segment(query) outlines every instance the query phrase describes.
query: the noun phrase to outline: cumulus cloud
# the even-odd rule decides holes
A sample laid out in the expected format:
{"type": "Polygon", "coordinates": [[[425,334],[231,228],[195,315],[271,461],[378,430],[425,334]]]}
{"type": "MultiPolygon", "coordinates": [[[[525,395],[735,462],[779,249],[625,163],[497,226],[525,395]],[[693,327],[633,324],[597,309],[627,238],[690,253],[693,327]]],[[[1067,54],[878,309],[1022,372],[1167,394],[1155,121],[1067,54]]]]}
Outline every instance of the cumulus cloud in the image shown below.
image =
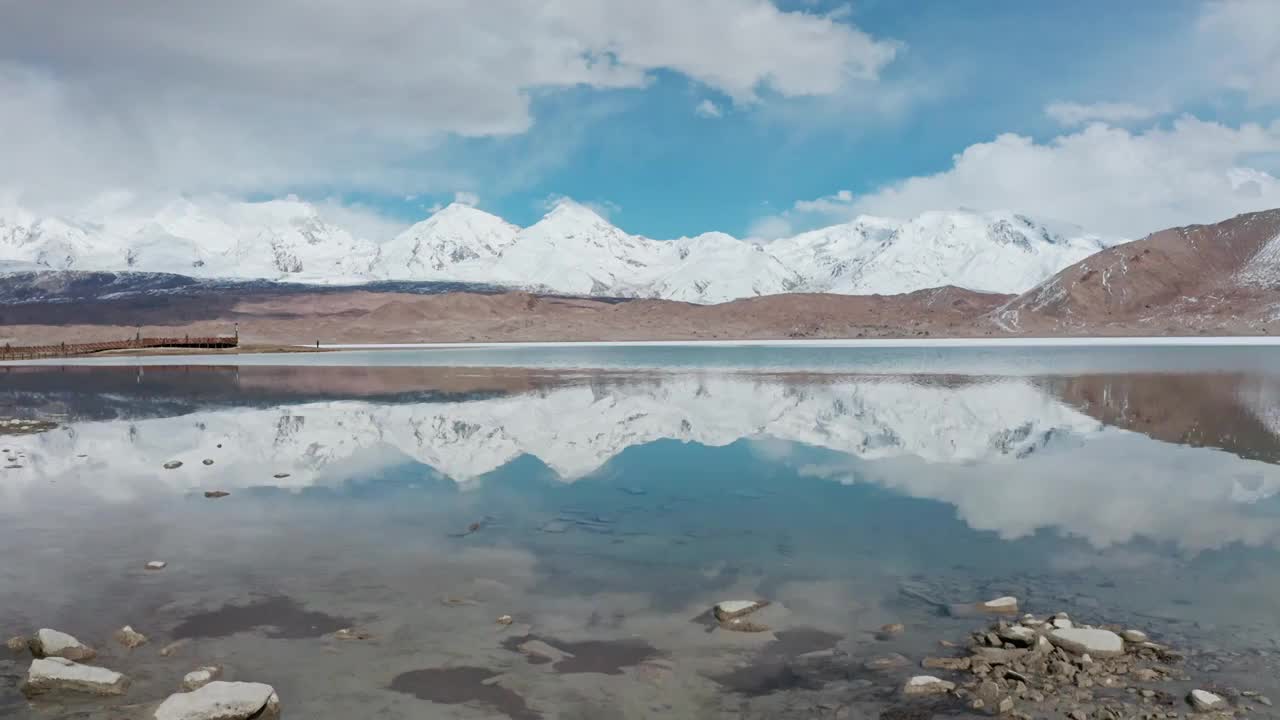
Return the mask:
{"type": "Polygon", "coordinates": [[[793,226],[791,221],[783,215],[770,215],[756,219],[750,225],[747,232],[749,238],[763,240],[772,240],[793,234],[793,226]]]}
{"type": "Polygon", "coordinates": [[[851,190],[843,189],[833,194],[813,200],[801,200],[794,203],[793,210],[800,212],[818,213],[835,216],[846,215],[850,210],[854,201],[854,195],[851,190]]]}
{"type": "Polygon", "coordinates": [[[709,118],[718,118],[722,116],[722,110],[718,105],[709,99],[703,99],[695,108],[695,114],[700,117],[709,118]]]}
{"type": "Polygon", "coordinates": [[[1198,62],[1203,62],[1212,74],[1229,88],[1242,92],[1255,104],[1268,104],[1280,101],[1280,35],[1275,31],[1280,25],[1280,4],[1270,0],[1217,0],[1206,3],[1196,26],[1202,52],[1192,53],[1198,62]]]}
{"type": "Polygon", "coordinates": [[[1086,104],[1071,102],[1054,102],[1045,107],[1045,113],[1052,119],[1065,126],[1076,126],[1095,121],[1100,121],[1113,124],[1122,124],[1150,119],[1161,114],[1166,110],[1125,102],[1102,102],[1086,104]]]}
{"type": "Polygon", "coordinates": [[[282,0],[278,2],[162,3],[134,0],[106,4],[90,0],[55,3],[6,3],[0,30],[0,156],[22,176],[2,178],[64,192],[75,183],[99,187],[147,184],[186,190],[269,190],[307,185],[404,192],[436,191],[465,182],[454,174],[405,160],[434,150],[444,137],[512,136],[532,127],[532,97],[567,88],[644,88],[659,70],[680,74],[739,103],[757,103],[762,96],[801,97],[834,94],[850,82],[875,80],[898,46],[827,16],[780,9],[769,0],[660,0],[638,3],[621,0],[544,0],[518,3],[396,2],[388,0],[354,5],[344,0],[282,0]]]}
{"type": "Polygon", "coordinates": [[[1026,136],[1009,133],[968,147],[954,157],[951,167],[939,173],[898,181],[848,203],[846,212],[908,217],[927,210],[969,207],[985,210],[1012,209],[1033,215],[1078,223],[1091,231],[1125,237],[1139,237],[1164,227],[1216,221],[1244,212],[1280,206],[1280,180],[1255,163],[1259,156],[1280,152],[1280,120],[1269,125],[1245,124],[1235,127],[1184,116],[1169,125],[1138,132],[1098,124],[1040,143],[1026,136]]]}

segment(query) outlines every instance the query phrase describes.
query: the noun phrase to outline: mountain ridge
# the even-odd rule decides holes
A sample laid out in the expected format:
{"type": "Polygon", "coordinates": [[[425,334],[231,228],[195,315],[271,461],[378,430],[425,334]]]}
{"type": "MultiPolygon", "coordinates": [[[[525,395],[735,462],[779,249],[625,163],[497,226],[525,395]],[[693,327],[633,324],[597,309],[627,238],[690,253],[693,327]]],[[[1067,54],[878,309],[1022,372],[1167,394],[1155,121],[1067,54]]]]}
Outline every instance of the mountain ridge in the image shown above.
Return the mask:
{"type": "Polygon", "coordinates": [[[980,292],[1016,293],[1026,290],[1062,268],[1106,247],[1110,242],[1071,226],[1057,226],[1011,212],[929,212],[905,221],[863,216],[842,224],[766,242],[738,239],[719,231],[662,241],[624,232],[587,206],[563,199],[538,221],[524,229],[475,207],[454,202],[389,238],[370,239],[330,220],[313,204],[289,198],[255,203],[230,203],[212,208],[183,199],[149,215],[117,215],[77,220],[41,216],[19,207],[0,207],[0,271],[66,270],[159,272],[203,278],[262,280],[331,284],[353,284],[384,281],[424,281],[482,283],[529,291],[578,295],[665,299],[706,304],[780,293],[900,294],[949,284],[980,292]]]}

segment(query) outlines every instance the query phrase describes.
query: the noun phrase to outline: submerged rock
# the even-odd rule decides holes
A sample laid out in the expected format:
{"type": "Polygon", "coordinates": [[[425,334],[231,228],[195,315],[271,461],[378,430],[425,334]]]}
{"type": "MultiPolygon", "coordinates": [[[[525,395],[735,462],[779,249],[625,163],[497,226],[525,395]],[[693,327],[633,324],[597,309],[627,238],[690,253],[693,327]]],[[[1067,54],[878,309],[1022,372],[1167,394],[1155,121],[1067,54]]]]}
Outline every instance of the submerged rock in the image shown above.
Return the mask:
{"type": "Polygon", "coordinates": [[[1214,693],[1199,689],[1193,689],[1186,698],[1188,702],[1197,712],[1210,712],[1225,709],[1228,704],[1224,698],[1214,693]]]}
{"type": "Polygon", "coordinates": [[[194,691],[171,695],[155,711],[153,720],[258,720],[277,720],[280,716],[280,700],[270,684],[214,681],[194,691]]]}
{"type": "Polygon", "coordinates": [[[212,459],[207,458],[202,460],[202,464],[206,466],[210,466],[214,464],[214,460],[212,459]]]}
{"type": "Polygon", "coordinates": [[[133,649],[145,644],[148,642],[148,638],[144,635],[136,631],[130,626],[126,626],[118,630],[114,635],[114,639],[121,645],[128,649],[133,649]]]}
{"type": "Polygon", "coordinates": [[[576,657],[572,654],[561,650],[541,640],[534,639],[525,642],[519,645],[517,649],[523,654],[532,658],[536,658],[554,663],[559,662],[567,658],[571,658],[576,657]]]}
{"type": "Polygon", "coordinates": [[[334,632],[333,637],[338,640],[353,641],[360,641],[367,640],[372,638],[372,634],[365,631],[359,630],[352,628],[344,628],[334,632]]]}
{"type": "Polygon", "coordinates": [[[173,461],[169,461],[163,464],[163,468],[169,470],[176,469],[182,467],[183,463],[180,461],[175,460],[173,461]]]}
{"type": "Polygon", "coordinates": [[[870,659],[863,663],[863,667],[868,670],[877,671],[883,671],[908,666],[911,661],[906,657],[900,654],[895,653],[889,655],[881,656],[870,659]]]}
{"type": "Polygon", "coordinates": [[[47,657],[33,660],[20,690],[29,697],[50,693],[63,692],[74,692],[101,695],[120,695],[125,693],[129,684],[129,678],[119,673],[103,668],[80,664],[61,657],[47,657]]]}
{"type": "Polygon", "coordinates": [[[907,695],[925,695],[944,694],[950,692],[956,688],[956,684],[933,676],[922,675],[910,678],[903,687],[902,692],[907,695]]]}
{"type": "Polygon", "coordinates": [[[758,633],[772,631],[769,626],[759,623],[755,623],[744,617],[736,617],[720,622],[719,627],[723,629],[737,632],[758,633]]]}
{"type": "Polygon", "coordinates": [[[220,678],[223,672],[222,666],[204,666],[186,674],[183,679],[182,686],[185,691],[194,691],[199,689],[220,678]]]}
{"type": "Polygon", "coordinates": [[[6,641],[6,647],[13,652],[21,652],[26,651],[29,647],[30,640],[24,636],[15,636],[6,641]]]}
{"type": "Polygon", "coordinates": [[[1089,655],[1095,657],[1110,657],[1124,654],[1124,640],[1114,632],[1095,628],[1066,628],[1051,631],[1048,635],[1049,640],[1056,646],[1076,655],[1089,655]]]}
{"type": "Polygon", "coordinates": [[[37,631],[35,635],[28,643],[33,656],[37,658],[56,657],[78,662],[92,660],[96,655],[96,651],[69,634],[46,628],[37,631]]]}
{"type": "Polygon", "coordinates": [[[768,601],[731,600],[718,603],[713,607],[713,614],[718,621],[723,622],[748,615],[769,605],[768,601]]]}
{"type": "Polygon", "coordinates": [[[183,638],[170,643],[162,648],[159,652],[160,656],[167,657],[174,655],[179,650],[191,643],[191,639],[183,638]]]}
{"type": "Polygon", "coordinates": [[[899,636],[905,632],[905,626],[901,623],[893,623],[882,626],[876,634],[877,639],[886,640],[899,636]]]}
{"type": "Polygon", "coordinates": [[[216,499],[228,496],[231,494],[229,492],[218,490],[214,491],[208,491],[204,492],[204,497],[211,499],[216,499]]]}

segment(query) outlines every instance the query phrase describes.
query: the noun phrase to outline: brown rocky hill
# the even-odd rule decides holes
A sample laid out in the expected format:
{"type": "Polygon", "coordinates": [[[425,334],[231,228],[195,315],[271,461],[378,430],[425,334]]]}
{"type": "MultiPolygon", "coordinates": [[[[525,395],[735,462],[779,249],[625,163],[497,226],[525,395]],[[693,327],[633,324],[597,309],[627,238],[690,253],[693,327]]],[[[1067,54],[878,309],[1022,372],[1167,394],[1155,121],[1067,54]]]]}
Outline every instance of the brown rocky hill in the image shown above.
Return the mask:
{"type": "Polygon", "coordinates": [[[99,301],[16,306],[4,309],[8,322],[0,326],[0,344],[75,342],[89,339],[176,334],[228,334],[237,323],[243,340],[250,343],[373,343],[502,341],[671,340],[966,336],[987,332],[973,323],[1009,299],[1006,295],[983,294],[949,287],[891,296],[849,296],[829,294],[788,294],[759,297],[715,305],[700,305],[662,300],[615,301],[581,298],[543,297],[525,293],[416,295],[359,291],[281,296],[202,297],[165,298],[161,304],[99,301]]]}
{"type": "Polygon", "coordinates": [[[1039,334],[1056,333],[1080,334],[1081,329],[1106,333],[1109,326],[1182,334],[1204,331],[1246,334],[1280,328],[1280,209],[1245,214],[1211,225],[1197,225],[1160,231],[1145,238],[1104,250],[1068,268],[993,312],[989,319],[1006,332],[1039,334]]]}

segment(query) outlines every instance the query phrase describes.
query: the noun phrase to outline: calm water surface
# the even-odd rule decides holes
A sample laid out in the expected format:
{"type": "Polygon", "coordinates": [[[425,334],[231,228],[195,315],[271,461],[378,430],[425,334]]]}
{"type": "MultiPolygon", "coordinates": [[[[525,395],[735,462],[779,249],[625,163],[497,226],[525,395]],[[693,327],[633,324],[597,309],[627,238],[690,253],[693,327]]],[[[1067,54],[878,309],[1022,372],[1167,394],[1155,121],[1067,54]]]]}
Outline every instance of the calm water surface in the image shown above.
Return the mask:
{"type": "Polygon", "coordinates": [[[1280,350],[1045,352],[1003,358],[961,353],[917,357],[897,373],[890,358],[853,359],[836,351],[800,362],[721,351],[718,362],[576,363],[577,368],[164,366],[0,368],[0,415],[54,420],[56,430],[0,438],[0,627],[6,636],[54,626],[99,647],[101,664],[133,676],[134,686],[124,700],[28,704],[15,689],[28,661],[0,653],[0,717],[125,717],[169,694],[191,668],[221,662],[231,678],[273,683],[292,718],[456,718],[829,717],[838,703],[871,718],[901,705],[896,690],[912,671],[863,672],[861,660],[894,651],[916,660],[938,652],[938,639],[963,641],[976,621],[945,616],[938,605],[1015,594],[1028,611],[1134,626],[1187,651],[1191,674],[1280,697],[1280,554],[1280,350]],[[771,634],[713,631],[704,614],[717,600],[767,597],[771,634]],[[789,663],[800,654],[832,648],[849,653],[851,670],[840,677],[806,677],[789,663]],[[132,653],[113,646],[109,634],[127,623],[152,638],[132,653]],[[519,650],[536,639],[572,655],[551,661],[519,650]],[[874,630],[895,621],[909,629],[893,641],[875,640],[874,630]],[[369,635],[360,641],[333,638],[347,626],[369,635]],[[157,650],[179,638],[190,641],[168,658],[157,650]],[[144,572],[148,559],[168,562],[163,572],[144,572]]]}

